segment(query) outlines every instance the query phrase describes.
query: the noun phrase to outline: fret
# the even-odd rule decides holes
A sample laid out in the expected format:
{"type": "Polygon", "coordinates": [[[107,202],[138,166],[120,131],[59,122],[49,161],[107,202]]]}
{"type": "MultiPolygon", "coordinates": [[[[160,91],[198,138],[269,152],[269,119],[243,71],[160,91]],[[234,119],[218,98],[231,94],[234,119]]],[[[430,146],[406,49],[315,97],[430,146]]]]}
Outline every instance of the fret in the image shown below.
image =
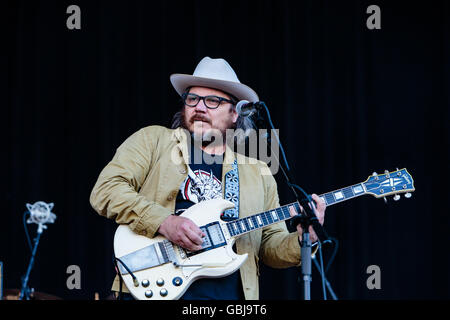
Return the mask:
{"type": "Polygon", "coordinates": [[[276,210],[278,217],[279,220],[283,220],[285,219],[284,216],[283,212],[282,207],[278,208],[276,210]]]}
{"type": "Polygon", "coordinates": [[[266,226],[270,224],[269,218],[271,217],[268,214],[268,212],[264,212],[262,215],[265,227],[266,226]]]}
{"type": "Polygon", "coordinates": [[[251,222],[253,226],[254,230],[255,229],[259,228],[259,226],[255,216],[249,216],[248,218],[251,222]]]}
{"type": "Polygon", "coordinates": [[[272,216],[272,218],[274,221],[278,221],[279,219],[278,215],[277,215],[275,210],[274,210],[270,212],[272,216]]]}
{"type": "Polygon", "coordinates": [[[268,222],[267,221],[267,225],[270,224],[274,223],[273,222],[273,220],[271,214],[269,212],[265,212],[265,215],[268,222]]]}
{"type": "Polygon", "coordinates": [[[280,213],[279,217],[280,215],[280,220],[284,220],[286,219],[285,212],[285,208],[284,206],[279,208],[280,209],[280,213]]]}
{"type": "Polygon", "coordinates": [[[250,217],[246,217],[245,220],[250,230],[251,230],[255,229],[254,224],[253,226],[252,221],[250,217]]]}
{"type": "Polygon", "coordinates": [[[351,187],[347,187],[343,189],[342,190],[346,199],[350,199],[350,198],[354,197],[354,194],[351,187]]]}
{"type": "Polygon", "coordinates": [[[342,191],[343,190],[339,190],[332,192],[332,193],[334,197],[336,202],[339,201],[341,201],[345,199],[344,195],[342,191]]]}
{"type": "Polygon", "coordinates": [[[257,218],[257,216],[252,216],[252,219],[254,223],[256,228],[259,228],[260,227],[259,222],[257,218]]]}
{"type": "Polygon", "coordinates": [[[334,196],[330,193],[326,193],[324,196],[326,200],[326,203],[327,205],[332,204],[336,201],[335,200],[334,196]]]}
{"type": "Polygon", "coordinates": [[[290,214],[287,206],[283,206],[285,207],[282,207],[282,211],[284,219],[288,219],[290,218],[290,214]]]}
{"type": "Polygon", "coordinates": [[[248,224],[245,223],[246,218],[245,220],[245,218],[241,218],[239,221],[240,225],[241,225],[241,229],[245,230],[244,231],[244,232],[248,232],[249,230],[248,224]]]}
{"type": "MultiPolygon", "coordinates": [[[[294,205],[295,211],[298,213],[296,214],[301,214],[301,210],[300,206],[298,202],[295,202],[294,205]]],[[[290,217],[290,214],[289,215],[290,217]]]]}
{"type": "Polygon", "coordinates": [[[267,220],[265,216],[265,212],[264,212],[259,215],[260,219],[262,222],[262,226],[266,226],[267,224],[267,220]]]}
{"type": "Polygon", "coordinates": [[[236,222],[231,222],[233,229],[235,233],[235,234],[239,234],[239,230],[236,224],[234,223],[236,222]]]}
{"type": "Polygon", "coordinates": [[[264,212],[261,214],[261,218],[263,222],[263,226],[267,226],[269,224],[268,221],[267,217],[266,212],[264,212]]]}
{"type": "Polygon", "coordinates": [[[230,235],[232,236],[236,235],[235,234],[230,223],[228,223],[226,224],[230,235]]]}
{"type": "Polygon", "coordinates": [[[264,225],[264,224],[260,215],[257,215],[256,218],[258,222],[259,227],[260,226],[264,225]]]}
{"type": "Polygon", "coordinates": [[[352,186],[352,190],[355,195],[365,194],[364,193],[364,189],[361,184],[357,184],[357,185],[352,186]]]}
{"type": "Polygon", "coordinates": [[[244,220],[239,220],[239,221],[241,228],[244,232],[247,231],[247,228],[245,224],[244,220]]]}
{"type": "Polygon", "coordinates": [[[240,224],[238,220],[236,220],[235,223],[237,229],[239,234],[243,233],[243,231],[240,224]]]}
{"type": "Polygon", "coordinates": [[[247,217],[247,220],[249,224],[250,228],[250,229],[254,229],[254,225],[253,222],[252,217],[247,217]]]}
{"type": "Polygon", "coordinates": [[[253,230],[252,226],[250,225],[250,221],[247,216],[245,219],[244,217],[244,221],[248,229],[249,230],[253,230]]]}

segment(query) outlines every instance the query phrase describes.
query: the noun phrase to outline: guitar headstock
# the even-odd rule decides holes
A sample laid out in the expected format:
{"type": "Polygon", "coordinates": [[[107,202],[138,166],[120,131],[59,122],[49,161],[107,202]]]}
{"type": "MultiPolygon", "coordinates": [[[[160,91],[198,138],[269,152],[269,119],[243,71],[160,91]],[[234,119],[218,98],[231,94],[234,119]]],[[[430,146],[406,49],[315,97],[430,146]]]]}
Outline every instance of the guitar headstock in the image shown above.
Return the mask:
{"type": "Polygon", "coordinates": [[[414,186],[414,182],[412,176],[408,172],[406,168],[390,172],[386,170],[384,174],[380,174],[374,173],[373,175],[369,176],[367,180],[363,183],[366,189],[366,193],[371,194],[378,198],[385,197],[391,195],[395,195],[393,200],[399,200],[400,198],[399,194],[404,193],[407,198],[411,198],[411,192],[415,190],[414,186]]]}

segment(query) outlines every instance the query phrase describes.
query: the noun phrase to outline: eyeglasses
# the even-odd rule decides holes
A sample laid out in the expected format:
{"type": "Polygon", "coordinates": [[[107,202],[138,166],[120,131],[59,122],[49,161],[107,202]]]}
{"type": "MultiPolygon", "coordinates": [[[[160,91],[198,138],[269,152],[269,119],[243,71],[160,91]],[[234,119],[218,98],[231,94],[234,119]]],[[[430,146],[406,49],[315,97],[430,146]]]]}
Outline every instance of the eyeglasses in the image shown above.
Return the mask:
{"type": "Polygon", "coordinates": [[[225,98],[212,95],[208,96],[200,96],[196,94],[190,93],[184,93],[182,96],[183,99],[185,104],[190,107],[194,107],[202,100],[207,108],[212,109],[216,109],[223,102],[227,102],[233,104],[234,104],[234,102],[230,100],[225,98]]]}

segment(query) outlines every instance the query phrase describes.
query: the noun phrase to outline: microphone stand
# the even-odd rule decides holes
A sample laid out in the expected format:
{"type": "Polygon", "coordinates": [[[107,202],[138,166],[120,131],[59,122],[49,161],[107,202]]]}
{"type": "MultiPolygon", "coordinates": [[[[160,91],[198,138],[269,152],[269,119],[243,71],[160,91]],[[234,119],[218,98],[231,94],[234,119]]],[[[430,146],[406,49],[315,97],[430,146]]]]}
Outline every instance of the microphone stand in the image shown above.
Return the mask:
{"type": "Polygon", "coordinates": [[[34,264],[34,261],[37,249],[41,235],[43,231],[43,228],[39,225],[36,238],[34,240],[34,245],[29,263],[25,276],[22,279],[22,286],[20,294],[19,300],[23,300],[25,297],[25,300],[30,300],[30,289],[28,286],[28,282],[30,274],[34,264]]]}
{"type": "MultiPolygon", "coordinates": [[[[43,230],[47,228],[46,223],[53,223],[56,218],[55,214],[51,213],[51,209],[53,208],[54,204],[52,203],[48,204],[41,201],[37,201],[34,205],[26,204],[29,211],[30,217],[27,221],[27,223],[34,223],[38,224],[37,232],[37,236],[34,240],[34,245],[28,267],[25,275],[22,279],[22,285],[19,298],[21,300],[25,299],[30,301],[30,289],[28,286],[28,282],[31,271],[33,267],[37,249],[43,230]]],[[[24,226],[28,241],[29,241],[28,230],[24,221],[24,226]]],[[[24,218],[25,217],[28,212],[24,213],[24,218]]],[[[29,243],[29,244],[31,248],[31,244],[29,243]]]]}
{"type": "MultiPolygon", "coordinates": [[[[290,222],[291,226],[296,227],[300,223],[303,231],[301,244],[301,263],[302,277],[304,285],[304,300],[311,300],[310,287],[312,279],[311,264],[311,251],[312,244],[310,238],[309,228],[311,225],[321,244],[331,244],[332,242],[315,214],[313,210],[315,207],[314,202],[310,195],[306,193],[303,189],[296,184],[289,167],[282,145],[271,120],[269,111],[264,102],[258,102],[253,104],[257,112],[258,117],[255,121],[257,128],[262,124],[264,124],[274,131],[283,157],[284,165],[277,159],[281,170],[286,180],[287,184],[293,193],[297,201],[302,206],[303,211],[291,219],[290,222]],[[265,110],[265,117],[261,117],[260,111],[265,110]],[[301,198],[296,191],[296,189],[300,191],[302,195],[301,198]]],[[[274,154],[272,148],[271,139],[269,135],[265,136],[270,146],[272,154],[274,154]]]]}

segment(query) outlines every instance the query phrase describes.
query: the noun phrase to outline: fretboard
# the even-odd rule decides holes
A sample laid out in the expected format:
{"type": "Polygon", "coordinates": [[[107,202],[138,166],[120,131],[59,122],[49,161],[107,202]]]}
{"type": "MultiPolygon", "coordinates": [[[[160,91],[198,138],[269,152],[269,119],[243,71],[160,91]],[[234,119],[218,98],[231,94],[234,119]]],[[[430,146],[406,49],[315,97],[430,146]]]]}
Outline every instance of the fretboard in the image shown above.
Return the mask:
{"type": "MultiPolygon", "coordinates": [[[[282,206],[278,208],[267,211],[250,216],[234,220],[226,223],[228,231],[232,237],[236,236],[262,228],[272,224],[287,220],[292,218],[289,207],[293,207],[292,211],[301,214],[300,205],[296,202],[282,206]]],[[[357,197],[365,194],[365,190],[362,183],[360,183],[355,185],[340,189],[320,195],[318,196],[324,199],[327,206],[357,197]]]]}
{"type": "Polygon", "coordinates": [[[325,200],[326,205],[329,206],[334,204],[340,202],[354,198],[365,194],[365,189],[362,182],[358,184],[354,185],[344,188],[340,189],[320,195],[318,196],[325,200]]]}
{"type": "Polygon", "coordinates": [[[295,212],[299,213],[301,212],[299,204],[296,202],[278,208],[250,216],[234,220],[226,223],[228,231],[232,237],[240,235],[266,226],[286,220],[290,219],[292,217],[289,211],[289,207],[292,206],[295,208],[295,212]]]}

